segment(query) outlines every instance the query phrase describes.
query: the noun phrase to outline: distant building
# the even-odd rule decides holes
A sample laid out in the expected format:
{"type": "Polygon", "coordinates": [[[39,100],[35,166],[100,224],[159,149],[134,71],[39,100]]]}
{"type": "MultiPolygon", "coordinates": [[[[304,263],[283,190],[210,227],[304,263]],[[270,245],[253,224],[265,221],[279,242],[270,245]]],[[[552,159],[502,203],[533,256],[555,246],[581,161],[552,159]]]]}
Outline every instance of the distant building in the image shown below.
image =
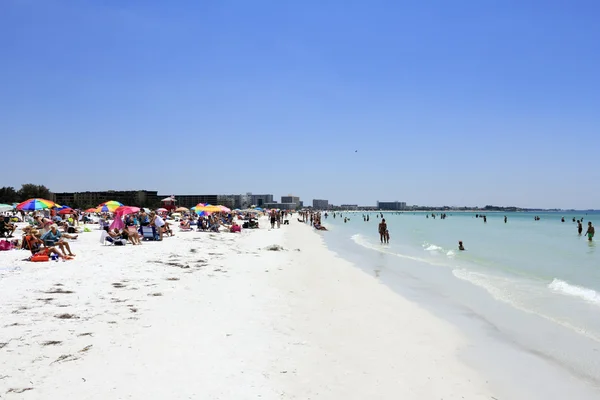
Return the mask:
{"type": "Polygon", "coordinates": [[[262,208],[272,209],[289,210],[294,210],[298,207],[298,203],[279,203],[273,202],[275,203],[267,203],[263,204],[262,208]]]}
{"type": "Polygon", "coordinates": [[[404,210],[408,207],[406,207],[406,202],[400,202],[396,201],[392,202],[379,202],[378,200],[377,205],[377,209],[382,210],[404,210]]]}
{"type": "Polygon", "coordinates": [[[282,196],[281,199],[281,203],[291,204],[295,204],[296,205],[292,208],[287,208],[290,209],[303,208],[303,202],[301,202],[299,197],[291,195],[287,195],[289,196],[282,196]]]}
{"type": "Polygon", "coordinates": [[[281,203],[294,203],[299,204],[300,202],[300,198],[296,196],[290,195],[286,196],[282,196],[281,199],[281,203]]]}
{"type": "MultiPolygon", "coordinates": [[[[195,206],[200,203],[207,204],[218,205],[218,195],[174,195],[178,207],[183,207],[190,208],[195,206]]],[[[169,197],[165,195],[159,196],[160,198],[169,197]]]]}
{"type": "Polygon", "coordinates": [[[108,190],[106,191],[67,192],[57,193],[53,193],[53,201],[61,205],[66,205],[77,208],[87,208],[94,207],[104,202],[111,200],[117,201],[126,205],[145,207],[157,207],[160,203],[157,191],[136,190],[128,191],[120,191],[108,190]]]}
{"type": "Polygon", "coordinates": [[[320,210],[326,210],[329,208],[329,204],[328,200],[317,199],[313,199],[312,203],[312,207],[315,209],[320,210]]]}
{"type": "Polygon", "coordinates": [[[358,209],[358,205],[356,204],[342,204],[341,206],[340,204],[340,209],[345,210],[356,210],[358,209]]]}
{"type": "Polygon", "coordinates": [[[251,205],[256,205],[254,206],[262,207],[267,203],[274,203],[273,196],[272,194],[251,194],[251,205]]]}

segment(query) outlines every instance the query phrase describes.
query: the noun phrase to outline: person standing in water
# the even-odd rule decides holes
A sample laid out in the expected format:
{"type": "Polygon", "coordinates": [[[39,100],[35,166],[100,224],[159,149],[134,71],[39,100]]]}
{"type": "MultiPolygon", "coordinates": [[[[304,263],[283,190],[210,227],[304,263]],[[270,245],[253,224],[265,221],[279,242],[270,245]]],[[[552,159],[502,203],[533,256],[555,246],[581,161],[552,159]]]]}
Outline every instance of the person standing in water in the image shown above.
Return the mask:
{"type": "Polygon", "coordinates": [[[387,225],[385,221],[385,219],[382,219],[381,223],[379,224],[378,229],[380,235],[380,239],[381,243],[387,243],[387,235],[386,233],[388,229],[387,230],[387,225]]]}
{"type": "Polygon", "coordinates": [[[581,236],[582,234],[582,228],[583,230],[582,222],[579,220],[577,220],[577,225],[578,235],[581,236]]]}
{"type": "Polygon", "coordinates": [[[504,223],[507,223],[507,218],[508,217],[504,216],[504,223]]]}
{"type": "Polygon", "coordinates": [[[592,221],[588,222],[588,228],[586,232],[586,234],[588,238],[589,241],[592,241],[593,238],[595,233],[595,229],[592,225],[592,221]]]}

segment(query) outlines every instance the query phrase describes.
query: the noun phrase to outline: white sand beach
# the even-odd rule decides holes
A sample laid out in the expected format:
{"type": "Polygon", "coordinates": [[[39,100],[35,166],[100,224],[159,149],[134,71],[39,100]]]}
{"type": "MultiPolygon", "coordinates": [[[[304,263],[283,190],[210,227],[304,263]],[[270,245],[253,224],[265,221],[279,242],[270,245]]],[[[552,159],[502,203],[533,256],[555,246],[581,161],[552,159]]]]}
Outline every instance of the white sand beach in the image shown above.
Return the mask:
{"type": "Polygon", "coordinates": [[[280,229],[243,230],[242,234],[181,232],[161,242],[146,242],[141,246],[101,246],[98,229],[81,235],[72,245],[76,260],[61,262],[32,263],[21,260],[29,255],[20,249],[0,254],[0,399],[469,399],[493,399],[493,393],[483,377],[460,361],[457,353],[467,344],[457,329],[404,298],[328,250],[320,237],[324,234],[294,220],[280,229]],[[283,247],[279,252],[265,249],[271,244],[283,247]]]}

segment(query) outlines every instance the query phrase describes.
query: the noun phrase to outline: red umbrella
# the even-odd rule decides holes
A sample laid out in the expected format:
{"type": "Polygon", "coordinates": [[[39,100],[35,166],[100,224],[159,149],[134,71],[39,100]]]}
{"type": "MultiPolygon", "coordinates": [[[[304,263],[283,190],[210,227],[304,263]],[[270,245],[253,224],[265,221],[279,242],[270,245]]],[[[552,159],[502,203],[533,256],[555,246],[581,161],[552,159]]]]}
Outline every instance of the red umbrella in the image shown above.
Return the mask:
{"type": "Polygon", "coordinates": [[[84,211],[87,213],[91,213],[96,212],[96,208],[90,208],[84,211]]]}
{"type": "Polygon", "coordinates": [[[66,208],[61,210],[57,213],[61,215],[72,214],[74,213],[74,210],[70,208],[66,208]]]}
{"type": "Polygon", "coordinates": [[[140,211],[140,209],[139,207],[127,206],[121,206],[117,208],[116,208],[114,212],[118,215],[124,215],[129,214],[136,213],[140,211]]]}

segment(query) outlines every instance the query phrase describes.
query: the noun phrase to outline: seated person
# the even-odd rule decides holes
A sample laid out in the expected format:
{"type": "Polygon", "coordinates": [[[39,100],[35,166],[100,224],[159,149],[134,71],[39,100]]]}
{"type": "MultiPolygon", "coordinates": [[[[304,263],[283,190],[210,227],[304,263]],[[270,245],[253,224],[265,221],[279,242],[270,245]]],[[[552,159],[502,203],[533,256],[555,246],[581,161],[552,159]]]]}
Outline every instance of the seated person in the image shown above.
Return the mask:
{"type": "Polygon", "coordinates": [[[191,229],[191,225],[189,220],[187,219],[180,221],[180,229],[185,230],[187,230],[191,229]]]}
{"type": "Polygon", "coordinates": [[[129,226],[131,227],[127,227],[127,231],[123,230],[123,233],[127,235],[127,239],[133,244],[141,245],[140,235],[135,226],[129,226]]]}
{"type": "Polygon", "coordinates": [[[10,230],[7,225],[4,218],[2,217],[0,217],[0,236],[3,237],[7,236],[10,237],[9,234],[10,230]]]}
{"type": "Polygon", "coordinates": [[[106,231],[108,235],[105,240],[116,245],[125,245],[127,242],[127,237],[129,236],[123,236],[122,232],[121,232],[116,228],[112,230],[108,228],[103,229],[106,231]]]}
{"type": "Polygon", "coordinates": [[[32,255],[39,254],[44,254],[50,256],[53,254],[57,254],[60,258],[67,259],[72,259],[72,256],[65,255],[58,250],[54,247],[50,246],[50,247],[44,245],[44,242],[40,239],[33,235],[26,235],[23,241],[23,246],[29,249],[32,255]]]}
{"type": "Polygon", "coordinates": [[[78,235],[71,235],[71,233],[76,233],[78,229],[73,226],[71,226],[65,221],[62,222],[57,224],[62,228],[63,233],[62,236],[68,239],[77,239],[78,235]]]}
{"type": "Polygon", "coordinates": [[[164,233],[165,233],[169,236],[174,236],[174,234],[170,227],[170,224],[166,221],[164,221],[164,224],[162,228],[164,233]]]}
{"type": "Polygon", "coordinates": [[[328,231],[326,230],[328,229],[318,223],[316,223],[313,225],[315,229],[324,231],[328,231]]]}
{"type": "Polygon", "coordinates": [[[463,243],[464,242],[460,241],[458,243],[458,248],[460,251],[464,251],[465,249],[463,245],[463,243]]]}
{"type": "Polygon", "coordinates": [[[234,221],[231,226],[230,228],[230,232],[235,233],[241,232],[241,226],[239,225],[234,221]]]}
{"type": "Polygon", "coordinates": [[[58,229],[56,225],[51,225],[49,231],[43,234],[41,238],[47,247],[51,247],[58,246],[64,254],[66,253],[65,248],[68,252],[68,256],[76,256],[71,251],[69,243],[64,241],[62,238],[63,235],[61,233],[58,229]]]}

